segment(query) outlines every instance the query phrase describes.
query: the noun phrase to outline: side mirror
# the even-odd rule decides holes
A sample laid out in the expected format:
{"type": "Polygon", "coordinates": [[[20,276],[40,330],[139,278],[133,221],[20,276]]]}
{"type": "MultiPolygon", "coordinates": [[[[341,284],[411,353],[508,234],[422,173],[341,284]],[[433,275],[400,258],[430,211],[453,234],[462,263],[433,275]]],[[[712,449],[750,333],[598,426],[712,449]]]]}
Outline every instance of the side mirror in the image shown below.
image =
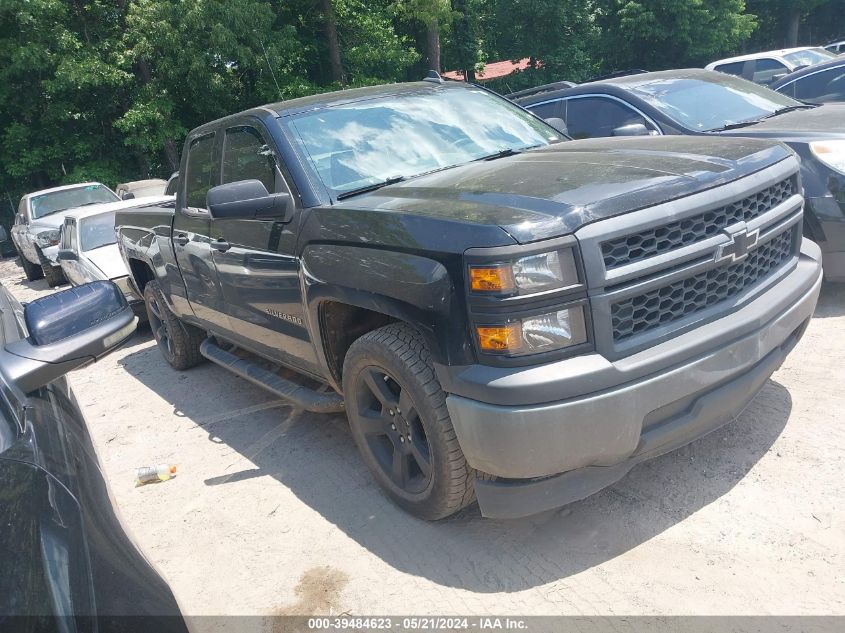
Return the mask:
{"type": "Polygon", "coordinates": [[[293,209],[291,197],[288,193],[269,194],[265,186],[258,180],[244,180],[216,186],[210,189],[207,195],[207,207],[212,217],[216,219],[276,219],[282,222],[291,220],[293,209]]]}
{"type": "Polygon", "coordinates": [[[566,122],[562,118],[556,117],[549,117],[544,121],[559,132],[569,137],[568,128],[566,122]]]}
{"type": "Polygon", "coordinates": [[[648,136],[649,132],[646,126],[641,123],[635,123],[618,127],[612,130],[611,136],[648,136]]]}
{"type": "Polygon", "coordinates": [[[135,194],[131,192],[127,191],[126,191],[121,194],[121,200],[130,200],[135,199],[135,194]]]}
{"type": "Polygon", "coordinates": [[[59,249],[56,256],[57,261],[78,261],[78,254],[71,249],[59,249]]]}
{"type": "Polygon", "coordinates": [[[136,329],[137,320],[120,290],[111,281],[96,281],[49,295],[27,304],[24,310],[24,319],[29,336],[8,344],[0,354],[0,368],[9,382],[26,394],[59,378],[70,371],[96,361],[120,346],[136,329]]]}

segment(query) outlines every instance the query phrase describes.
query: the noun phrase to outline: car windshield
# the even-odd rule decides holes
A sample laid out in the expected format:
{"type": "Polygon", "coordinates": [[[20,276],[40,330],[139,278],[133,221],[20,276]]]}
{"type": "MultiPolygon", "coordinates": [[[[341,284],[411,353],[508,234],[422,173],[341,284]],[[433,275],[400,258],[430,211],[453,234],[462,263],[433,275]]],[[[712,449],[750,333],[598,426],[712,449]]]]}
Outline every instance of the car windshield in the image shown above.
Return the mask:
{"type": "Polygon", "coordinates": [[[837,56],[821,48],[815,48],[786,54],[782,57],[793,67],[812,65],[827,61],[837,56]]]}
{"type": "Polygon", "coordinates": [[[760,119],[784,108],[803,105],[798,101],[764,87],[734,76],[715,72],[704,78],[700,76],[663,79],[637,85],[631,89],[636,94],[685,128],[697,131],[713,131],[731,125],[760,119]]]}
{"type": "Polygon", "coordinates": [[[305,154],[326,187],[338,194],[385,182],[392,179],[402,179],[495,155],[503,155],[561,140],[559,133],[522,109],[481,89],[448,89],[433,91],[429,89],[403,95],[393,95],[330,107],[296,116],[289,124],[298,136],[305,154]]]}
{"type": "Polygon", "coordinates": [[[59,211],[92,204],[120,201],[116,194],[102,184],[94,184],[76,188],[47,193],[33,197],[30,201],[32,218],[37,219],[59,211]]]}
{"type": "Polygon", "coordinates": [[[79,231],[80,235],[80,247],[81,251],[90,251],[108,245],[116,243],[116,235],[114,226],[115,220],[115,212],[98,215],[81,219],[79,231]]]}

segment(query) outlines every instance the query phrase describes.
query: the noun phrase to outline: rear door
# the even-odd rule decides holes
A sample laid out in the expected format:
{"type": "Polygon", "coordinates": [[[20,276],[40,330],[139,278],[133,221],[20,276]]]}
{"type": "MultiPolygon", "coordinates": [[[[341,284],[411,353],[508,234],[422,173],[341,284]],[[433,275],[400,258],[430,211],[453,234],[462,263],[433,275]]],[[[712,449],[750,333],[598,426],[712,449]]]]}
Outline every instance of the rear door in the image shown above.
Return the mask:
{"type": "MultiPolygon", "coordinates": [[[[266,356],[312,373],[317,371],[316,354],[306,328],[300,277],[300,264],[295,249],[301,213],[297,208],[288,223],[272,219],[214,219],[212,232],[225,242],[225,247],[214,250],[213,256],[220,278],[235,342],[242,341],[244,345],[266,356]]],[[[221,130],[222,160],[221,183],[255,179],[261,181],[269,193],[294,193],[283,173],[277,150],[270,134],[261,121],[253,117],[244,117],[221,130]]]]}
{"type": "Polygon", "coordinates": [[[225,302],[212,255],[212,227],[206,199],[208,190],[219,183],[219,132],[212,131],[194,136],[188,142],[184,177],[180,178],[173,228],[173,244],[175,256],[185,285],[187,298],[196,317],[213,331],[229,331],[229,321],[226,313],[225,302]]]}

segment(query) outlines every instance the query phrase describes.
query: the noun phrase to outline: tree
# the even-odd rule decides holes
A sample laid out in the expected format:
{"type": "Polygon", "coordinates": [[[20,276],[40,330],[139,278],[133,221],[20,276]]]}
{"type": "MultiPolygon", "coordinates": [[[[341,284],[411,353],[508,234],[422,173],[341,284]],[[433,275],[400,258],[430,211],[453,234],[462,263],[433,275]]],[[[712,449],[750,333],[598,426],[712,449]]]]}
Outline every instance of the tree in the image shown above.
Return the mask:
{"type": "Polygon", "coordinates": [[[396,5],[400,15],[407,19],[413,20],[423,24],[426,32],[426,58],[429,68],[440,72],[442,68],[441,61],[441,33],[448,28],[454,17],[449,0],[398,0],[396,5]]]}
{"type": "Polygon", "coordinates": [[[756,16],[745,14],[745,0],[600,0],[597,21],[602,30],[603,66],[609,70],[624,69],[634,67],[656,70],[666,68],[703,65],[715,58],[734,52],[740,42],[749,37],[756,25],[756,16]]]}

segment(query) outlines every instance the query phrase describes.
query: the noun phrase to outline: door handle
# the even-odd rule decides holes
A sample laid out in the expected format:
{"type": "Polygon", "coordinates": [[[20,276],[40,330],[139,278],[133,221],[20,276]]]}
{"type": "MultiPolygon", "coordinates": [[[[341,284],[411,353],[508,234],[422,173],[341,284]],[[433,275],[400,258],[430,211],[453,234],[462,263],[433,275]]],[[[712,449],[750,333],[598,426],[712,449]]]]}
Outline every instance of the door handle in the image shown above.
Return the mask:
{"type": "Polygon", "coordinates": [[[181,246],[185,246],[189,241],[188,235],[182,234],[177,234],[173,239],[174,243],[181,246]]]}
{"type": "Polygon", "coordinates": [[[221,239],[218,239],[211,242],[211,247],[219,251],[220,252],[224,252],[228,251],[231,247],[229,243],[221,239]]]}

